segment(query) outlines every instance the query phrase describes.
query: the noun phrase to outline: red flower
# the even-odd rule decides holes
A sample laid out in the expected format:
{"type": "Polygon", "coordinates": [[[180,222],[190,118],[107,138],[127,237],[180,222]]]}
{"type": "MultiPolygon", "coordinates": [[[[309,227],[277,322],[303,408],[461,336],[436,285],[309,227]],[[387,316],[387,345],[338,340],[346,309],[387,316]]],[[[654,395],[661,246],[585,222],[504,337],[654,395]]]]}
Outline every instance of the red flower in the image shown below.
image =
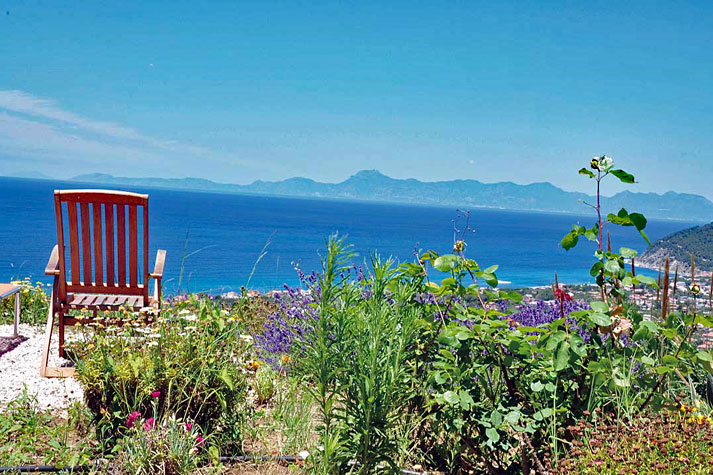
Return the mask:
{"type": "Polygon", "coordinates": [[[192,425],[191,423],[187,423],[185,426],[186,431],[191,431],[192,429],[192,425]]]}
{"type": "Polygon", "coordinates": [[[556,288],[554,292],[555,299],[559,302],[561,303],[567,301],[572,301],[572,297],[564,290],[559,288],[556,288]]]}
{"type": "Polygon", "coordinates": [[[140,413],[137,411],[133,411],[129,416],[126,421],[126,426],[129,428],[133,427],[133,425],[135,421],[139,416],[140,418],[140,413]]]}
{"type": "Polygon", "coordinates": [[[204,442],[204,439],[199,433],[196,437],[196,442],[198,446],[203,446],[204,442]]]}
{"type": "Polygon", "coordinates": [[[161,392],[157,390],[158,391],[154,391],[151,393],[151,397],[156,398],[160,397],[161,392]]]}
{"type": "Polygon", "coordinates": [[[149,430],[153,429],[155,426],[155,421],[153,417],[147,419],[144,424],[144,429],[148,431],[149,430]]]}

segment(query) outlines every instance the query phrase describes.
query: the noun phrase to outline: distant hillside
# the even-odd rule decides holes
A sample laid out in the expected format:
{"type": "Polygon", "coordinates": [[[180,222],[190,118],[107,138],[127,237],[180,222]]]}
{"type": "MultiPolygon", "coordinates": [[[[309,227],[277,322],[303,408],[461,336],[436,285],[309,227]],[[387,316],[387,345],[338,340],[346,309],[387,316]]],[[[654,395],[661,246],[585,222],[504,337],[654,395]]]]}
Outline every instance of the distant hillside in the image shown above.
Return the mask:
{"type": "MultiPolygon", "coordinates": [[[[292,178],[280,181],[256,181],[248,185],[223,184],[201,179],[130,178],[99,174],[77,176],[73,180],[77,181],[118,186],[141,186],[204,191],[357,200],[451,206],[471,209],[482,208],[572,213],[582,213],[585,209],[580,200],[592,202],[593,198],[583,193],[567,192],[549,183],[535,183],[527,185],[519,185],[511,182],[485,183],[475,180],[463,180],[424,182],[414,179],[394,179],[374,170],[362,170],[341,183],[322,183],[306,178],[292,178]]],[[[713,221],[713,203],[703,196],[670,192],[661,195],[653,193],[634,193],[626,191],[601,200],[605,210],[616,212],[622,207],[645,214],[648,218],[671,219],[682,217],[690,221],[713,221]]]]}
{"type": "Polygon", "coordinates": [[[690,265],[691,253],[695,255],[696,268],[700,270],[713,271],[713,223],[694,227],[673,233],[653,243],[639,258],[640,265],[656,269],[662,267],[666,256],[670,258],[672,269],[678,266],[680,271],[690,274],[690,265]]]}
{"type": "Polygon", "coordinates": [[[15,178],[26,178],[31,179],[50,180],[53,178],[41,172],[37,171],[28,170],[26,171],[17,172],[6,175],[15,178]]]}

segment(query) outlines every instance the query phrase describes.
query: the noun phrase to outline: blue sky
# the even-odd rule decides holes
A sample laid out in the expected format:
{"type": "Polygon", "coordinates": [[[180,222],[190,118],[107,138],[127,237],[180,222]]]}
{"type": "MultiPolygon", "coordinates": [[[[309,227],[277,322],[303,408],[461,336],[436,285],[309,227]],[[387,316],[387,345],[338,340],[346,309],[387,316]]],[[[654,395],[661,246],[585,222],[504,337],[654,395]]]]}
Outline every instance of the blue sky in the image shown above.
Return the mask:
{"type": "Polygon", "coordinates": [[[550,181],[570,191],[590,185],[575,172],[595,154],[606,153],[638,177],[637,191],[675,190],[713,196],[713,2],[418,2],[267,2],[39,2],[6,0],[0,3],[0,174],[36,170],[61,178],[95,171],[127,176],[203,177],[219,181],[241,183],[301,175],[324,181],[341,181],[359,169],[376,168],[394,177],[433,180],[462,178],[523,183],[550,181]]]}

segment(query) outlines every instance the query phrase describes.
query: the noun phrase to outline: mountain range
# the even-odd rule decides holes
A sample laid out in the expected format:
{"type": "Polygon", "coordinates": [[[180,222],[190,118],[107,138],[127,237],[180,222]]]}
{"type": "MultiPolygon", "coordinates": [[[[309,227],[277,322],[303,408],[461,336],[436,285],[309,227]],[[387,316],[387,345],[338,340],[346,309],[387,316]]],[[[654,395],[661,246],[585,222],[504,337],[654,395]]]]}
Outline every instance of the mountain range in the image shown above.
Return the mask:
{"type": "MultiPolygon", "coordinates": [[[[74,177],[72,181],[115,186],[153,187],[227,193],[239,193],[295,197],[341,199],[450,206],[468,209],[481,208],[570,213],[580,214],[586,210],[581,201],[592,203],[595,198],[584,193],[566,191],[546,182],[523,185],[510,182],[486,183],[471,179],[461,180],[426,182],[414,179],[397,179],[389,177],[376,170],[361,170],[341,183],[323,183],[307,178],[297,177],[279,181],[266,181],[258,180],[248,185],[226,184],[198,178],[187,178],[173,179],[148,177],[144,178],[117,177],[105,174],[87,174],[74,177]]],[[[650,218],[708,222],[713,221],[713,203],[703,196],[670,191],[663,194],[624,191],[609,197],[602,197],[602,205],[605,210],[617,212],[622,206],[631,212],[639,212],[650,218]]]]}

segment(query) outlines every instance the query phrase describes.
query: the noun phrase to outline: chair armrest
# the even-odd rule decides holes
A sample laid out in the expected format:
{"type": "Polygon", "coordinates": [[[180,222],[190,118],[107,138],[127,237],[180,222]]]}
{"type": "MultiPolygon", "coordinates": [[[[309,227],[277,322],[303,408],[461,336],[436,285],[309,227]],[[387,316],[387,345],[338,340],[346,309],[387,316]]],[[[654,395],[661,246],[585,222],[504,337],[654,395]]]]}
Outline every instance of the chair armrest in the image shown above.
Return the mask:
{"type": "Polygon", "coordinates": [[[47,265],[45,269],[45,275],[59,275],[60,271],[59,270],[59,262],[58,245],[55,245],[52,251],[47,265]]]}
{"type": "Polygon", "coordinates": [[[166,254],[166,250],[158,250],[156,257],[155,264],[153,272],[148,276],[155,279],[161,279],[163,276],[166,254]]]}

